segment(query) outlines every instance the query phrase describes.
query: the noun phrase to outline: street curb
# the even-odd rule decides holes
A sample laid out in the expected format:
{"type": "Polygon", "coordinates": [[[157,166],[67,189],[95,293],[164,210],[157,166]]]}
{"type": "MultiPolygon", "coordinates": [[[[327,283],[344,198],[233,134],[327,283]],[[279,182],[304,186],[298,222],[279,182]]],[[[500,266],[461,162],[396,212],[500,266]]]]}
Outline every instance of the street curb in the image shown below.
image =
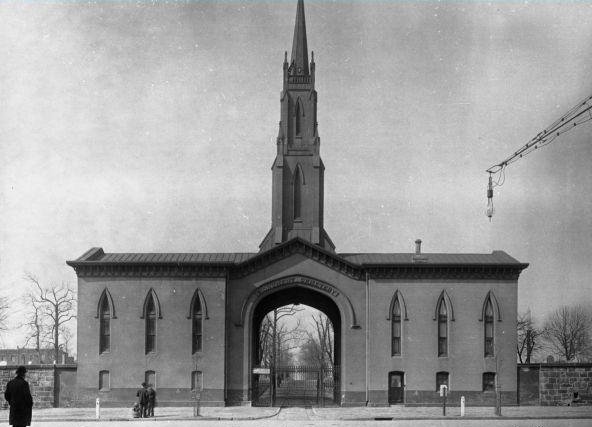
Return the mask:
{"type": "Polygon", "coordinates": [[[437,421],[446,420],[544,420],[592,419],[592,416],[543,416],[539,417],[529,416],[508,416],[476,417],[466,416],[462,417],[458,416],[440,417],[391,417],[387,416],[381,417],[348,418],[337,418],[337,419],[321,418],[317,419],[320,421],[375,421],[379,420],[390,421],[405,421],[428,420],[439,420],[437,421]]]}
{"type": "Polygon", "coordinates": [[[436,417],[402,416],[387,416],[389,415],[370,417],[346,417],[326,418],[318,414],[314,407],[311,407],[312,412],[319,421],[405,421],[428,420],[499,420],[548,420],[571,419],[592,419],[592,416],[581,415],[565,416],[556,416],[552,415],[546,416],[473,416],[442,416],[436,417]]]}
{"type": "Polygon", "coordinates": [[[132,422],[137,421],[146,422],[155,421],[189,421],[193,420],[198,421],[248,421],[272,418],[278,415],[281,409],[282,408],[278,408],[274,413],[267,415],[259,416],[239,417],[241,416],[233,417],[177,417],[173,416],[169,417],[165,416],[161,417],[141,418],[111,417],[104,417],[98,419],[94,418],[35,418],[35,422],[103,422],[124,421],[128,421],[132,422]]]}

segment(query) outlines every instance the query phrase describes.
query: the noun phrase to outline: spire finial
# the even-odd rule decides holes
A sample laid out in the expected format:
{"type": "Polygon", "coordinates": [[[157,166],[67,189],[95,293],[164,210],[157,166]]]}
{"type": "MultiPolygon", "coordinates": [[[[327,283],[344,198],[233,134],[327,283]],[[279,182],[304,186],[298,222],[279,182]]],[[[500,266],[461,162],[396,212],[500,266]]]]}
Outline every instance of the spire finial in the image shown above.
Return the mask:
{"type": "Polygon", "coordinates": [[[303,0],[298,0],[293,42],[291,60],[290,62],[295,66],[294,73],[301,75],[309,75],[307,42],[304,6],[303,0]]]}

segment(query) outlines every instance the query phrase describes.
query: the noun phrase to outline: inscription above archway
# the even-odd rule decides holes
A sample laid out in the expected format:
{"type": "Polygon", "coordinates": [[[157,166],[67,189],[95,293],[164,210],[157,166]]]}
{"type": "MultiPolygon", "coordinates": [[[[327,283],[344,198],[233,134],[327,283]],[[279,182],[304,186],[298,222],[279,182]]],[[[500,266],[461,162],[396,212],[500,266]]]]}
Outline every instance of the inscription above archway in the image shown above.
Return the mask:
{"type": "Polygon", "coordinates": [[[348,297],[336,287],[328,283],[305,276],[301,275],[294,275],[270,281],[256,288],[243,303],[240,318],[236,319],[235,326],[243,326],[245,323],[247,312],[250,312],[259,300],[264,296],[285,288],[298,287],[302,287],[321,292],[327,294],[335,300],[349,316],[351,322],[350,327],[355,329],[359,328],[353,306],[348,297]]]}
{"type": "Polygon", "coordinates": [[[324,291],[334,297],[338,297],[341,293],[335,287],[327,283],[304,276],[296,275],[275,280],[262,285],[256,289],[255,294],[258,297],[279,288],[285,287],[291,285],[296,285],[308,287],[318,290],[324,291]]]}

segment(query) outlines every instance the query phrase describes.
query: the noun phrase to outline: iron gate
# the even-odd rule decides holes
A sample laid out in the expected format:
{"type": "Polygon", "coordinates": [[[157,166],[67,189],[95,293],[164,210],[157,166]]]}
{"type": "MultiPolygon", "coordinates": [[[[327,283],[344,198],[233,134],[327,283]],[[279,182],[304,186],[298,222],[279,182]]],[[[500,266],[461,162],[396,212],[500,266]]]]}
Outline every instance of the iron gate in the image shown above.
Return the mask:
{"type": "MultiPolygon", "coordinates": [[[[320,367],[316,366],[282,366],[268,369],[269,374],[253,373],[252,404],[255,406],[328,406],[339,405],[339,367],[335,366],[320,367]]],[[[264,372],[265,369],[254,369],[254,372],[264,372]]]]}

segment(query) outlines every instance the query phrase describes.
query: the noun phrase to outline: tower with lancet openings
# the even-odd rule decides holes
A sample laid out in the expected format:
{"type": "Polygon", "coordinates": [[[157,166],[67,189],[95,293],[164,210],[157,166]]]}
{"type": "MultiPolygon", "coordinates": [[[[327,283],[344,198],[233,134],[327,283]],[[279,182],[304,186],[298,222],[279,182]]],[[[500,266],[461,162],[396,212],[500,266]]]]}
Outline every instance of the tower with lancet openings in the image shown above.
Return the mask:
{"type": "Polygon", "coordinates": [[[311,52],[311,60],[309,64],[304,7],[303,0],[298,0],[291,57],[288,63],[287,51],[284,56],[283,73],[283,86],[280,99],[281,107],[281,117],[277,139],[277,154],[272,167],[272,224],[270,230],[260,245],[260,250],[263,251],[296,237],[301,238],[330,251],[334,251],[334,245],[323,227],[324,166],[320,156],[320,142],[317,119],[317,93],[315,89],[315,71],[314,52],[311,52]]]}

